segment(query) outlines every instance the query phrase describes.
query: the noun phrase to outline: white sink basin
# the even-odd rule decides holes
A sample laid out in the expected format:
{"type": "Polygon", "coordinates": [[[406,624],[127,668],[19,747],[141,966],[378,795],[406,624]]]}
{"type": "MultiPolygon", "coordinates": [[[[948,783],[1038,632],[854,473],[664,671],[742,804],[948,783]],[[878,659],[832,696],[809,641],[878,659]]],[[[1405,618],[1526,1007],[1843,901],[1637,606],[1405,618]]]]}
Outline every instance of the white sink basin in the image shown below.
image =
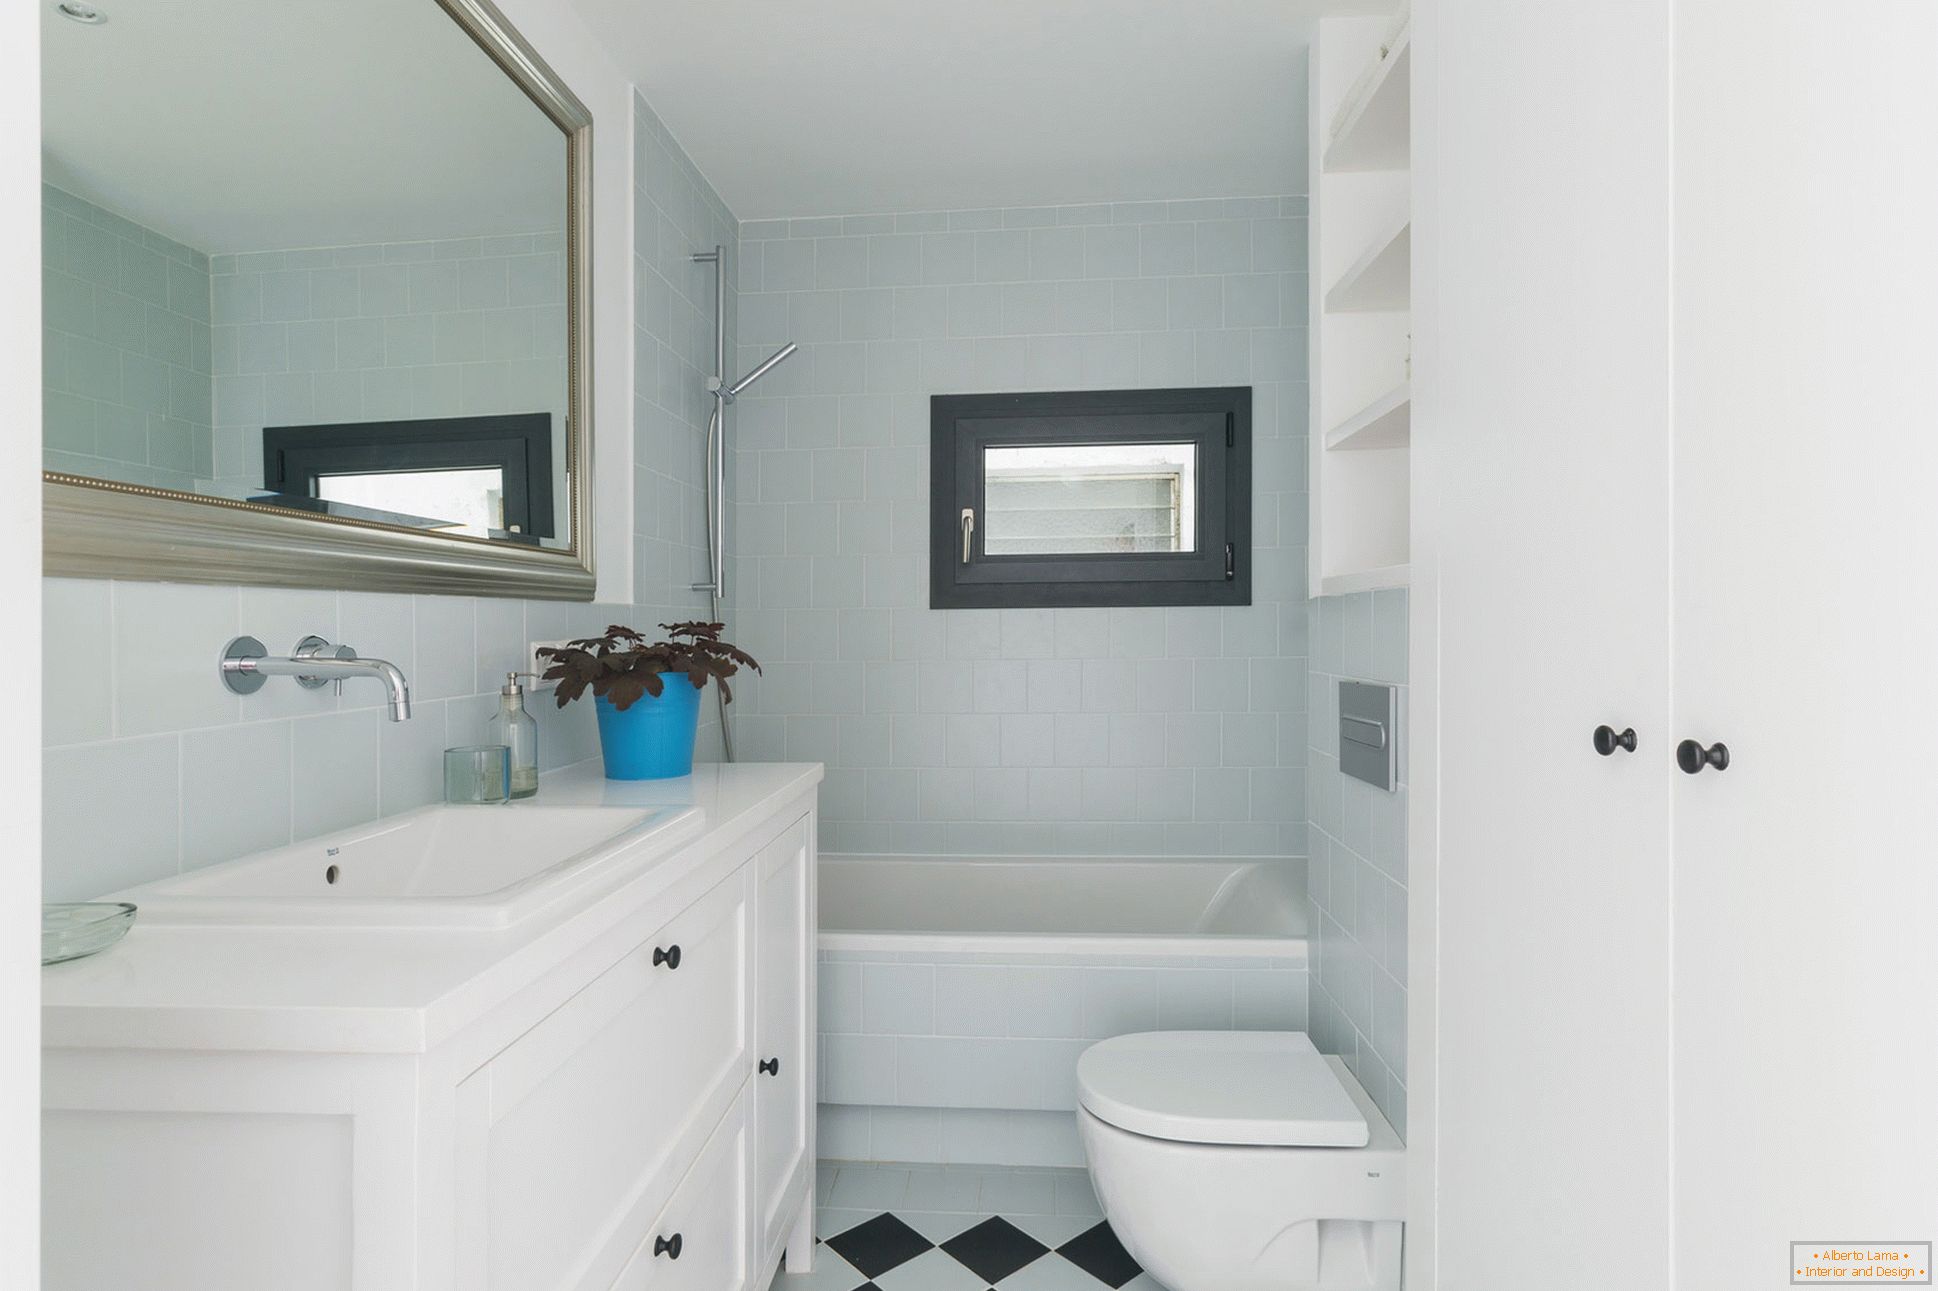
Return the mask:
{"type": "Polygon", "coordinates": [[[702,813],[695,807],[455,806],[438,805],[115,893],[113,899],[134,902],[143,922],[281,925],[505,927],[554,906],[571,893],[644,864],[701,832],[702,813]]]}

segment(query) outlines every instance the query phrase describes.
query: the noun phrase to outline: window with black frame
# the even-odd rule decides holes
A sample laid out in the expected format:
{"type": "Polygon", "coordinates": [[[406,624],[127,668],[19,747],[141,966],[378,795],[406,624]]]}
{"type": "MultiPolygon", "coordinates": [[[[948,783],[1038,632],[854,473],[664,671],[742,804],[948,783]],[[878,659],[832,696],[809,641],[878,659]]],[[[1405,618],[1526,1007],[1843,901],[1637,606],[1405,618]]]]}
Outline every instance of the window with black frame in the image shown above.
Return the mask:
{"type": "Polygon", "coordinates": [[[931,606],[935,608],[1250,604],[1250,387],[936,396],[932,398],[931,606]]]}
{"type": "Polygon", "coordinates": [[[268,427],[263,430],[264,484],[278,505],[306,505],[330,513],[451,532],[534,543],[554,535],[552,417],[548,412],[328,425],[268,427]]]}

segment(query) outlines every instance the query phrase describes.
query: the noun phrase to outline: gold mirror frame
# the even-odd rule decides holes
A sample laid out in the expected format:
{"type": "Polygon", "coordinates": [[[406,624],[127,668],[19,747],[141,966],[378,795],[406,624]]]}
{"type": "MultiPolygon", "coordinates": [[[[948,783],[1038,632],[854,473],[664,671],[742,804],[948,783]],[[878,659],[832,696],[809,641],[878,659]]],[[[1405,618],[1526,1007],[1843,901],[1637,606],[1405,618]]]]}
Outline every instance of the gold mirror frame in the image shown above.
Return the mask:
{"type": "Polygon", "coordinates": [[[488,0],[435,0],[564,133],[567,145],[567,462],[570,475],[571,546],[554,550],[285,510],[248,502],[180,493],[44,470],[44,573],[59,576],[591,601],[594,594],[591,415],[591,116],[583,105],[488,0]]]}

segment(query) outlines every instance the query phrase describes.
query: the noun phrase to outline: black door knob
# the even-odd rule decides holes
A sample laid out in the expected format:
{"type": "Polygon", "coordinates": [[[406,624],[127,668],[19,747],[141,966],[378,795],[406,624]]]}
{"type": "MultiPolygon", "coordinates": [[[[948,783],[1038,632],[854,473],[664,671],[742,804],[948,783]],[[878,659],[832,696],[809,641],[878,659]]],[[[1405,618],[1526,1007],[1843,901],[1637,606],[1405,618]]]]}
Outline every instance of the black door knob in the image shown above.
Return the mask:
{"type": "Polygon", "coordinates": [[[762,1074],[778,1076],[780,1068],[779,1058],[771,1058],[758,1062],[758,1071],[762,1074]]]}
{"type": "Polygon", "coordinates": [[[1719,771],[1728,769],[1730,756],[1727,746],[1720,742],[1707,747],[1692,739],[1686,739],[1678,745],[1676,750],[1677,762],[1681,770],[1692,775],[1699,773],[1706,767],[1713,767],[1719,771]]]}
{"type": "Polygon", "coordinates": [[[1636,751],[1637,743],[1636,733],[1631,726],[1618,733],[1610,726],[1605,724],[1597,727],[1592,734],[1595,751],[1604,756],[1609,756],[1618,748],[1630,752],[1636,751]]]}
{"type": "Polygon", "coordinates": [[[675,1233],[670,1238],[656,1237],[654,1247],[654,1253],[656,1257],[663,1254],[673,1260],[679,1259],[683,1248],[683,1239],[681,1234],[675,1233]]]}
{"type": "Polygon", "coordinates": [[[664,965],[671,970],[678,970],[681,960],[681,950],[678,944],[665,948],[656,948],[653,957],[653,967],[664,965]]]}

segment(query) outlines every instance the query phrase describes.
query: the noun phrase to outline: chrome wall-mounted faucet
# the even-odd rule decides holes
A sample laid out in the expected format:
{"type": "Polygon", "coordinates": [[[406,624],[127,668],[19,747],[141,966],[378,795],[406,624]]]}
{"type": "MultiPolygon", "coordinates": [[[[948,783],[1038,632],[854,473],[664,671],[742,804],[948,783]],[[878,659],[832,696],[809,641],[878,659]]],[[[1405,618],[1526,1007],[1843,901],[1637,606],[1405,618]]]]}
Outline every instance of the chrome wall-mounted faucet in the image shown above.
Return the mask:
{"type": "Polygon", "coordinates": [[[396,665],[381,659],[363,659],[349,646],[334,646],[319,636],[304,636],[289,657],[270,656],[260,640],[249,636],[235,637],[225,648],[219,664],[222,681],[233,693],[250,694],[261,688],[267,676],[293,676],[304,688],[317,689],[334,681],[339,695],[345,678],[372,677],[382,680],[388,691],[389,720],[400,723],[412,717],[408,682],[396,665]]]}

